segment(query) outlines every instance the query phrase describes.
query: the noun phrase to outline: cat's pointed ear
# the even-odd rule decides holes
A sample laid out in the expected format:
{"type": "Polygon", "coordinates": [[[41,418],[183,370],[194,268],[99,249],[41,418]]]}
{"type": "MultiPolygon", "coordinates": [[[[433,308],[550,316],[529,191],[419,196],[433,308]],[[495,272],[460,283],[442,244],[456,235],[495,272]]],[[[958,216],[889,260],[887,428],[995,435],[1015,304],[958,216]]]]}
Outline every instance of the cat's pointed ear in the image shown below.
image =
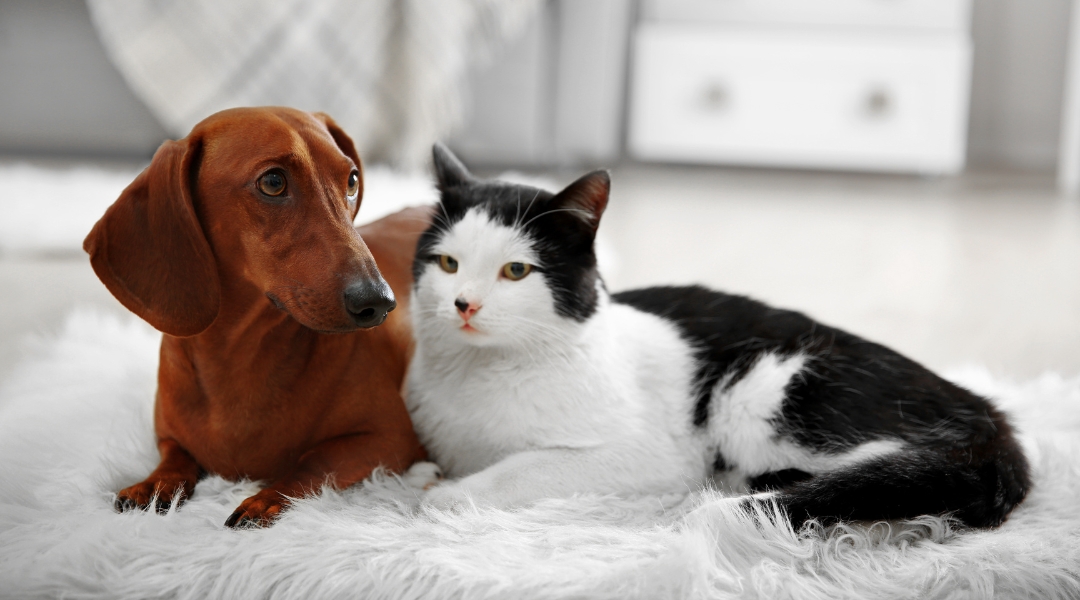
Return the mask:
{"type": "Polygon", "coordinates": [[[436,142],[433,146],[433,161],[439,189],[442,191],[467,184],[474,181],[474,177],[454,154],[442,143],[436,142]]]}
{"type": "Polygon", "coordinates": [[[608,201],[610,190],[610,176],[606,170],[598,170],[587,174],[572,183],[554,197],[551,201],[551,206],[567,210],[587,224],[595,233],[608,201]]]}

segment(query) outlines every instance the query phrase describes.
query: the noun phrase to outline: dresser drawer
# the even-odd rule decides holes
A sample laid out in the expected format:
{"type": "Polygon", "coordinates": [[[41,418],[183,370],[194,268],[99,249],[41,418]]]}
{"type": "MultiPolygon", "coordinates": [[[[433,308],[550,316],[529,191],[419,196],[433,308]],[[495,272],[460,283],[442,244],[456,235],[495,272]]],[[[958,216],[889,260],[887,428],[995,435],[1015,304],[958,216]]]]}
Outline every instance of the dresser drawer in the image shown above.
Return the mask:
{"type": "Polygon", "coordinates": [[[651,160],[940,173],[957,172],[964,164],[970,60],[969,43],[961,36],[898,36],[783,32],[647,25],[640,27],[635,48],[628,144],[631,154],[640,159],[651,160]]]}
{"type": "Polygon", "coordinates": [[[710,23],[728,25],[806,25],[866,28],[915,28],[939,30],[966,31],[970,29],[971,0],[646,0],[642,7],[643,20],[649,22],[678,22],[694,24],[710,23]]]}

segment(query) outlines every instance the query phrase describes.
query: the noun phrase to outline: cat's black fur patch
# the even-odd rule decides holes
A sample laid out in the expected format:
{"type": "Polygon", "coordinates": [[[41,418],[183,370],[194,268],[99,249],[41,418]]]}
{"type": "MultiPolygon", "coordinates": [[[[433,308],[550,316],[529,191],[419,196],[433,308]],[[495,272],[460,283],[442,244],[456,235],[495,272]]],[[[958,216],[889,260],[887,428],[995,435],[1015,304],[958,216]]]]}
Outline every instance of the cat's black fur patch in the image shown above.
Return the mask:
{"type": "Polygon", "coordinates": [[[870,520],[911,518],[928,514],[951,514],[966,525],[977,527],[993,527],[1001,524],[1011,509],[1023,499],[1029,485],[1025,464],[1011,440],[997,440],[1004,443],[1004,450],[978,460],[929,449],[916,449],[830,472],[796,483],[782,490],[775,498],[796,528],[811,518],[825,524],[843,520],[870,520]]]}
{"type": "Polygon", "coordinates": [[[786,469],[778,471],[765,473],[752,478],[748,482],[748,486],[752,492],[758,492],[783,489],[789,487],[794,484],[811,478],[812,475],[803,471],[795,469],[786,469]]]}

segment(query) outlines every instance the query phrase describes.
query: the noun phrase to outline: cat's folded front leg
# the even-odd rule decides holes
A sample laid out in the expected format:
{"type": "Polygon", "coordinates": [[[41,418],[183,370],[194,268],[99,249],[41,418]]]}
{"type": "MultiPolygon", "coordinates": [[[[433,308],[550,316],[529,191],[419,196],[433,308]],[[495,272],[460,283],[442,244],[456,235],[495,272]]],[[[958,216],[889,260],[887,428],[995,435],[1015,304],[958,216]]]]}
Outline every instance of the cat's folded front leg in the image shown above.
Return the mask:
{"type": "Polygon", "coordinates": [[[512,480],[528,477],[528,467],[515,461],[508,462],[513,456],[482,471],[457,480],[445,481],[428,489],[422,500],[424,504],[441,509],[466,508],[472,506],[487,506],[499,508],[507,508],[544,497],[541,490],[515,484],[512,480]]]}
{"type": "Polygon", "coordinates": [[[442,508],[465,507],[473,505],[505,508],[526,505],[544,498],[563,498],[582,493],[623,494],[664,493],[681,487],[682,479],[671,467],[671,461],[649,460],[643,456],[634,456],[634,450],[604,445],[584,448],[552,448],[527,451],[514,454],[479,472],[455,481],[446,482],[430,489],[423,499],[424,504],[442,508]],[[659,468],[649,468],[653,462],[659,468]]]}
{"type": "MultiPolygon", "coordinates": [[[[428,489],[422,500],[423,504],[436,508],[445,510],[460,507],[467,507],[475,503],[475,494],[468,487],[460,482],[444,482],[428,489]]],[[[488,498],[492,495],[482,493],[481,496],[488,498]]],[[[481,501],[480,504],[488,504],[488,502],[481,501]]]]}

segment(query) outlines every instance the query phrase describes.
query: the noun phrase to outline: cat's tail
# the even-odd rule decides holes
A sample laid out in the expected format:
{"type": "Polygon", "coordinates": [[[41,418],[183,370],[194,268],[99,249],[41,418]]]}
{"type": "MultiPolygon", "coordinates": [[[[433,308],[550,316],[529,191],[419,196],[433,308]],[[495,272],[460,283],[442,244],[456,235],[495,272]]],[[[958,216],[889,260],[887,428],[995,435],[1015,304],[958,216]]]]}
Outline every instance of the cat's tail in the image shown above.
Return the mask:
{"type": "Polygon", "coordinates": [[[907,450],[815,476],[777,491],[773,498],[786,513],[796,529],[811,518],[825,524],[841,520],[874,520],[911,518],[922,515],[950,514],[970,527],[994,527],[1000,525],[1014,507],[1022,501],[1030,487],[1027,460],[1006,426],[982,443],[951,449],[920,448],[907,450]]]}

